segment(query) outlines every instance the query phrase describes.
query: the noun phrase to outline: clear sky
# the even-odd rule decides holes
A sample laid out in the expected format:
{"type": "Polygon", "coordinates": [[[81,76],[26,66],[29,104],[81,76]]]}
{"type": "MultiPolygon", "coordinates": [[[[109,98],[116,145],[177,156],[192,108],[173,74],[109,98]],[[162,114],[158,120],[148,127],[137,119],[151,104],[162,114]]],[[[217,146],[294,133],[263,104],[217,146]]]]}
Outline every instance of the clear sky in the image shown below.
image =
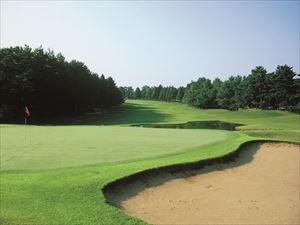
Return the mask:
{"type": "Polygon", "coordinates": [[[262,65],[269,71],[274,71],[277,65],[287,64],[294,67],[295,72],[299,73],[299,17],[300,5],[299,1],[273,1],[117,1],[108,2],[98,1],[1,1],[1,47],[6,47],[26,44],[34,48],[41,46],[45,49],[50,48],[57,53],[61,52],[67,60],[76,59],[82,61],[94,72],[113,77],[118,85],[141,86],[145,84],[152,85],[185,85],[189,82],[203,76],[213,79],[217,77],[225,79],[232,75],[247,75],[256,66],[262,65]]]}

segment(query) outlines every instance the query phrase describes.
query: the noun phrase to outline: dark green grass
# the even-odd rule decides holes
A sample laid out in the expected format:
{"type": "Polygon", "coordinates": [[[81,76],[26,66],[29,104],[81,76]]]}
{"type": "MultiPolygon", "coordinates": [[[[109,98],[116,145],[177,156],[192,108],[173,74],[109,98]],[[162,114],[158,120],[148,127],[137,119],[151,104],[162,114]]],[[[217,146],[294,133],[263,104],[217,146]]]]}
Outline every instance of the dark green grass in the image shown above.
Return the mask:
{"type": "MultiPolygon", "coordinates": [[[[52,224],[143,224],[139,219],[128,216],[121,210],[106,204],[101,189],[106,183],[130,174],[150,168],[210,158],[223,155],[234,150],[242,143],[249,140],[264,138],[294,141],[299,141],[298,136],[299,132],[298,115],[279,111],[248,110],[236,112],[232,112],[224,110],[202,110],[191,108],[183,104],[148,101],[129,101],[124,108],[120,108],[111,115],[94,115],[87,123],[99,124],[122,125],[122,126],[49,126],[26,127],[35,129],[33,133],[28,133],[27,142],[22,137],[24,127],[12,125],[2,127],[2,131],[11,129],[7,134],[2,133],[1,146],[1,165],[4,159],[10,159],[2,165],[1,177],[1,223],[52,224]],[[197,130],[193,132],[186,130],[181,130],[137,128],[123,127],[133,123],[179,123],[197,120],[219,120],[247,124],[236,132],[210,130],[197,130]],[[123,149],[125,154],[121,154],[120,149],[123,149]],[[24,143],[28,143],[28,147],[24,147],[24,143]],[[111,136],[117,134],[117,139],[111,136]]],[[[86,124],[85,117],[81,117],[81,124],[86,124]]]]}

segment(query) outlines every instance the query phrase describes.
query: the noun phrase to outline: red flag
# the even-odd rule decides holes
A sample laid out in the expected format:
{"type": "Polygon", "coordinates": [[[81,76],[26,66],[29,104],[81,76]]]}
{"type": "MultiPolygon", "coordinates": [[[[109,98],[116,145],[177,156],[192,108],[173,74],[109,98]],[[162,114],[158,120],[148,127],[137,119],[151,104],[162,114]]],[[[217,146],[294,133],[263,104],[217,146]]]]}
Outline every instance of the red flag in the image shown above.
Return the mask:
{"type": "Polygon", "coordinates": [[[27,106],[25,106],[25,114],[28,118],[30,116],[30,112],[27,106]]]}

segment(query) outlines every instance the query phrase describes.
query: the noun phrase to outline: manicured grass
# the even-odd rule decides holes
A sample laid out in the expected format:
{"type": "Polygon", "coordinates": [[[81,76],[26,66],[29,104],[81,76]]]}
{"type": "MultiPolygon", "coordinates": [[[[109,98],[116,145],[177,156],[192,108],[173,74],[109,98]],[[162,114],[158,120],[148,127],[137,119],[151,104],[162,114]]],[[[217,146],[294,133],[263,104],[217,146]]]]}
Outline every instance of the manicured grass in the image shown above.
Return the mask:
{"type": "MultiPolygon", "coordinates": [[[[179,123],[188,121],[201,120],[222,120],[226,121],[246,124],[246,126],[240,128],[242,129],[276,129],[299,130],[299,115],[291,113],[285,111],[271,110],[262,110],[250,109],[246,110],[232,111],[221,109],[201,109],[193,108],[185,104],[170,102],[154,101],[132,100],[128,100],[126,105],[140,105],[141,108],[147,109],[161,115],[166,115],[160,117],[164,119],[157,121],[152,122],[179,123]]],[[[131,122],[134,120],[131,117],[135,115],[132,113],[128,113],[126,118],[123,119],[131,122]]]]}
{"type": "Polygon", "coordinates": [[[100,126],[10,126],[6,127],[2,127],[1,158],[1,170],[44,169],[66,167],[72,167],[81,165],[98,164],[128,160],[139,159],[174,153],[194,147],[225,139],[231,133],[218,130],[193,130],[159,129],[147,129],[132,127],[100,126]]]}
{"type": "MultiPolygon", "coordinates": [[[[262,138],[266,138],[299,141],[297,135],[299,131],[297,115],[278,111],[262,111],[250,110],[235,112],[231,112],[224,110],[202,110],[191,108],[183,104],[148,101],[128,101],[125,106],[115,110],[112,114],[88,115],[87,124],[109,124],[115,126],[27,126],[27,137],[25,142],[23,126],[15,125],[2,125],[1,148],[1,223],[52,224],[144,224],[141,220],[128,216],[121,210],[106,204],[101,189],[104,184],[121,177],[150,168],[178,163],[187,162],[219,156],[232,151],[245,141],[262,138]],[[127,124],[138,123],[177,123],[195,120],[217,120],[248,124],[236,132],[212,130],[181,130],[140,128],[126,127],[127,124]]],[[[81,118],[80,124],[85,124],[85,118],[81,118]]],[[[67,122],[72,125],[72,120],[67,122]]]]}
{"type": "Polygon", "coordinates": [[[298,114],[275,110],[261,110],[251,109],[247,110],[231,111],[220,109],[199,109],[190,107],[184,104],[172,102],[151,101],[137,100],[127,100],[125,104],[121,107],[117,107],[109,111],[110,112],[105,111],[72,118],[57,119],[48,122],[49,124],[82,125],[125,125],[137,123],[183,123],[188,121],[209,120],[220,120],[230,122],[247,124],[239,128],[243,132],[254,137],[263,137],[275,139],[281,139],[293,141],[300,141],[299,133],[300,125],[300,118],[298,114]]]}
{"type": "MultiPolygon", "coordinates": [[[[275,110],[261,110],[251,109],[247,110],[231,111],[220,109],[199,109],[190,107],[187,105],[179,103],[175,103],[156,101],[128,100],[127,105],[141,105],[142,108],[147,108],[157,114],[164,115],[160,121],[152,121],[148,123],[183,123],[189,121],[212,120],[217,120],[237,123],[246,124],[238,128],[244,133],[254,137],[288,140],[293,141],[300,141],[299,131],[300,127],[300,117],[298,114],[275,110]]],[[[133,122],[134,113],[127,113],[124,120],[133,122]]]]}
{"type": "Polygon", "coordinates": [[[100,166],[93,166],[74,168],[57,169],[45,171],[29,172],[20,171],[11,172],[7,171],[1,174],[1,211],[2,216],[7,222],[21,221],[31,223],[70,224],[135,224],[141,221],[125,215],[122,211],[106,204],[100,189],[105,183],[129,174],[149,168],[158,166],[171,164],[188,161],[193,161],[226,153],[237,147],[239,143],[248,139],[242,135],[236,133],[231,137],[230,135],[226,140],[194,148],[185,153],[177,154],[145,160],[134,161],[125,163],[113,163],[100,166]]]}

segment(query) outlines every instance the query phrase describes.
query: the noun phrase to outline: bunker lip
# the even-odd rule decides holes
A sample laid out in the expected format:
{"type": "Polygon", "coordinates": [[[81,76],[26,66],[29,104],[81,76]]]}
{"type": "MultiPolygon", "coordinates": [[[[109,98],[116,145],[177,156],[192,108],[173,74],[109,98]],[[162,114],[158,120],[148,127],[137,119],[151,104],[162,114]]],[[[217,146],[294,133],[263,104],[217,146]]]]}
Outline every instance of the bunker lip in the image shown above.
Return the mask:
{"type": "MultiPolygon", "coordinates": [[[[123,208],[122,203],[149,188],[156,187],[175,179],[182,178],[189,178],[196,175],[206,174],[210,172],[238,167],[249,163],[252,161],[255,154],[261,144],[268,143],[299,144],[297,143],[280,141],[260,140],[253,140],[241,144],[236,150],[227,154],[226,155],[210,159],[189,163],[185,163],[149,169],[119,179],[105,185],[102,189],[104,195],[106,199],[106,202],[116,207],[123,208]],[[244,157],[239,157],[239,160],[235,161],[242,152],[244,157]],[[218,167],[221,162],[224,166],[218,167]],[[250,147],[252,150],[248,151],[250,147]],[[231,162],[229,165],[225,164],[231,162]]],[[[137,215],[136,214],[129,212],[129,214],[137,215]]]]}
{"type": "Polygon", "coordinates": [[[161,123],[155,124],[146,123],[144,124],[134,124],[130,126],[134,127],[151,128],[156,128],[175,129],[214,129],[225,130],[234,131],[238,130],[235,128],[246,125],[244,124],[234,123],[216,120],[210,120],[208,121],[189,121],[185,123],[171,124],[159,124],[161,123]]]}
{"type": "Polygon", "coordinates": [[[260,144],[265,143],[286,143],[297,144],[299,143],[285,141],[269,140],[252,140],[241,143],[237,149],[230,152],[228,154],[222,155],[218,157],[212,158],[191,162],[182,163],[164,166],[157,167],[148,169],[116,179],[104,185],[101,189],[105,198],[106,202],[107,203],[117,207],[120,205],[114,203],[112,200],[113,193],[117,193],[125,187],[130,184],[137,181],[150,178],[155,178],[156,176],[160,176],[164,174],[174,174],[182,172],[193,171],[197,170],[202,169],[207,166],[220,163],[228,163],[234,161],[244,149],[248,146],[254,143],[260,144]]]}

